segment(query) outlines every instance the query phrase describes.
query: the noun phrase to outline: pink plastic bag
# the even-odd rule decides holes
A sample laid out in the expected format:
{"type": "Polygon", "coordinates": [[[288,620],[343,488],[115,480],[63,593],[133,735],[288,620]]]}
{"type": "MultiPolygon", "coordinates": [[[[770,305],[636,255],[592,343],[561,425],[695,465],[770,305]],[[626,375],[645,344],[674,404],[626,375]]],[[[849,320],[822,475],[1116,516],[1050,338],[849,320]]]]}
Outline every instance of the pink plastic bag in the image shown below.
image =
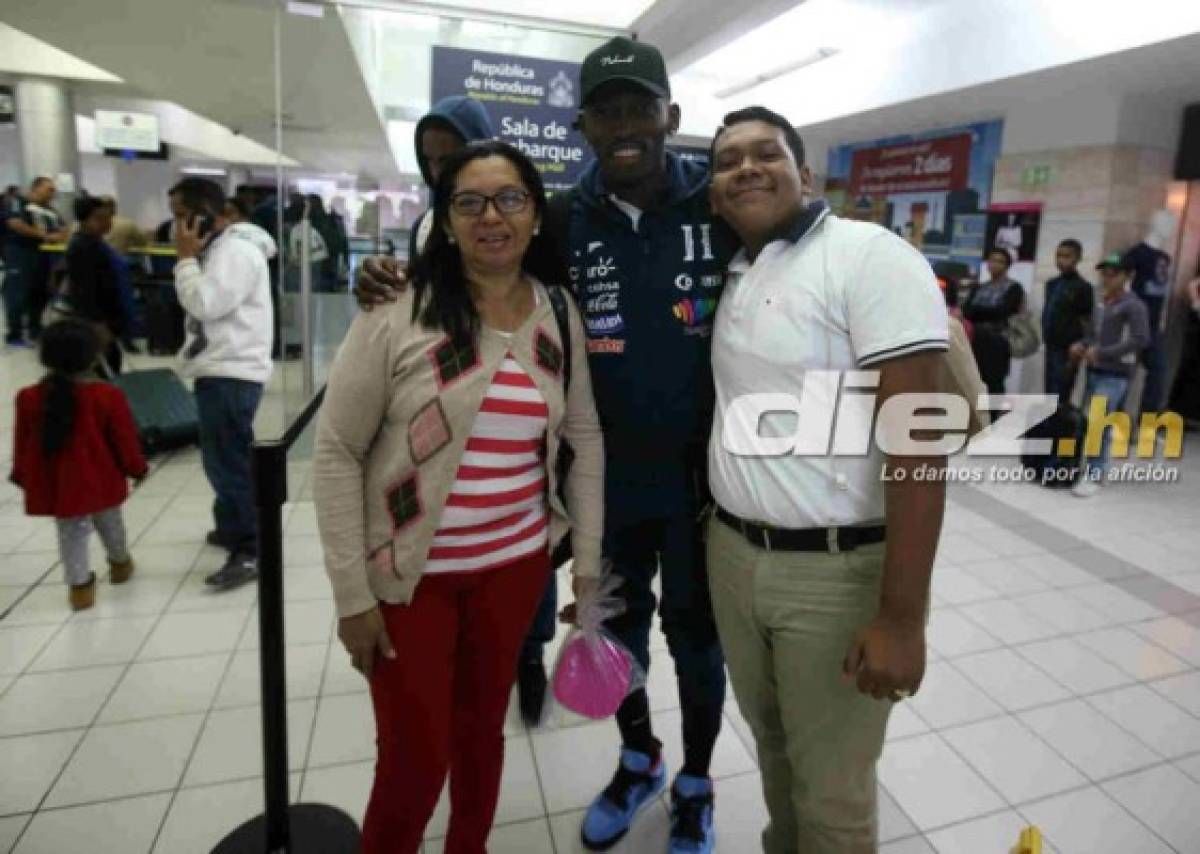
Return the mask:
{"type": "Polygon", "coordinates": [[[594,593],[582,597],[577,603],[577,627],[572,630],[560,651],[551,682],[552,695],[566,709],[592,719],[602,719],[614,715],[626,696],[645,685],[645,673],[630,651],[603,627],[603,622],[624,612],[624,601],[612,595],[622,582],[619,577],[607,576],[594,593]]]}

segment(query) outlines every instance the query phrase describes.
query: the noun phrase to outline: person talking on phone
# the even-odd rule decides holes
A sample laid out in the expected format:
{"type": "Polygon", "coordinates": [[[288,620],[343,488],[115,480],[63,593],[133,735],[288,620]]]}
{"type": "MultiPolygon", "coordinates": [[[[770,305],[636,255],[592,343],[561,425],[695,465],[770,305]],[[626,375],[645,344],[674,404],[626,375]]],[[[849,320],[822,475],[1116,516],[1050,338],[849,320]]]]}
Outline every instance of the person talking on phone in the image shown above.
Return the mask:
{"type": "Polygon", "coordinates": [[[257,246],[231,232],[225,212],[225,194],[214,181],[188,177],[170,191],[179,198],[183,213],[176,221],[174,231],[178,260],[174,273],[177,296],[186,314],[186,338],[179,356],[181,373],[194,380],[203,468],[216,496],[213,508],[216,526],[206,540],[229,551],[223,566],[204,580],[221,591],[231,589],[257,578],[257,523],[251,474],[251,450],[254,418],[266,383],[271,376],[272,314],[269,273],[265,257],[257,246]]]}

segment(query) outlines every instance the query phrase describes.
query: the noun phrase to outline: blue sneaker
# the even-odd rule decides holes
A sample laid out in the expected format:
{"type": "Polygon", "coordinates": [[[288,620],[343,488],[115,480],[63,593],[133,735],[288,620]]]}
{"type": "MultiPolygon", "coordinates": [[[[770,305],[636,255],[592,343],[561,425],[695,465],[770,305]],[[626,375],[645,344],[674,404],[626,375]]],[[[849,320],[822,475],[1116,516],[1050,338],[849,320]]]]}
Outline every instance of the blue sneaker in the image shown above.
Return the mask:
{"type": "Polygon", "coordinates": [[[711,780],[705,777],[697,777],[681,773],[676,779],[671,792],[671,824],[669,854],[710,854],[714,851],[715,837],[713,824],[714,814],[714,794],[711,780]]]}
{"type": "Polygon", "coordinates": [[[34,349],[34,344],[24,339],[11,339],[6,342],[6,347],[11,350],[30,350],[34,349]]]}
{"type": "Polygon", "coordinates": [[[621,752],[620,764],[610,784],[591,804],[584,818],[581,833],[582,844],[591,851],[603,851],[612,847],[625,836],[638,813],[664,791],[666,784],[666,767],[661,757],[652,765],[649,755],[625,747],[621,752]]]}

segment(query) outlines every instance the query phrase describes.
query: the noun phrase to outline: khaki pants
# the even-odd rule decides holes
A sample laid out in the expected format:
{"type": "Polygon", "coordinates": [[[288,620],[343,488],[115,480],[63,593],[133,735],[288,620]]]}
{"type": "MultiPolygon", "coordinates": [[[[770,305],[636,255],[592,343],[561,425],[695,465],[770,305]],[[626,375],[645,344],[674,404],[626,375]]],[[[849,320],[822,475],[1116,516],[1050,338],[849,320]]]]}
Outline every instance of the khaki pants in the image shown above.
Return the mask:
{"type": "Polygon", "coordinates": [[[871,622],[878,609],[884,547],[880,543],[837,554],[810,552],[771,552],[757,548],[715,517],[708,526],[708,568],[715,615],[735,694],[756,741],[770,823],[762,836],[765,854],[868,854],[877,850],[876,763],[881,753],[891,704],[862,694],[841,679],[842,662],[857,629],[871,622]]]}

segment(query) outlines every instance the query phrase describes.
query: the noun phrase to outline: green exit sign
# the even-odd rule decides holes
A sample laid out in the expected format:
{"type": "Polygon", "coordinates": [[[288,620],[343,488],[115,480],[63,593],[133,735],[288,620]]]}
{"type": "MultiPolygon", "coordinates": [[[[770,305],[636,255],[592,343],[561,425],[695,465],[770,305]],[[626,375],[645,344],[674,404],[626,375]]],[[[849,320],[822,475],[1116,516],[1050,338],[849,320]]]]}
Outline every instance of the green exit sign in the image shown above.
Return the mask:
{"type": "Polygon", "coordinates": [[[1049,165],[1028,166],[1023,170],[1021,184],[1026,187],[1043,187],[1049,183],[1051,178],[1052,170],[1049,165]]]}

